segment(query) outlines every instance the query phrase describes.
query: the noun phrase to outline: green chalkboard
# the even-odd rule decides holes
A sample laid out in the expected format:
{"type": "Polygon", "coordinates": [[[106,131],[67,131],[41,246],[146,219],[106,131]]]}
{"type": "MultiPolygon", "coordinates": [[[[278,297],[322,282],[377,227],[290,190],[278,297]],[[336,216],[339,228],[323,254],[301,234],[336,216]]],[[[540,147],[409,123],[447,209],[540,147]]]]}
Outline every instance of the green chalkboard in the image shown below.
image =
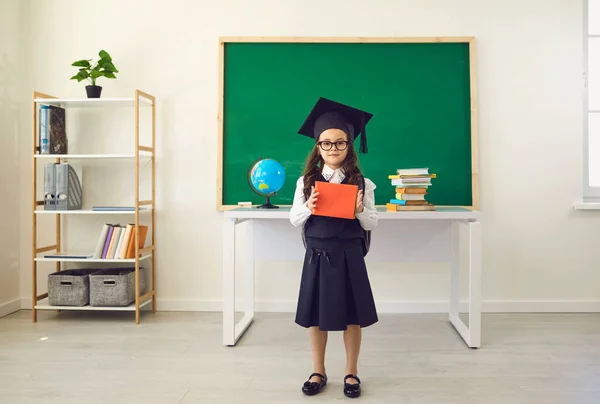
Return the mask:
{"type": "Polygon", "coordinates": [[[427,167],[438,176],[432,182],[427,199],[435,205],[475,206],[477,169],[473,165],[474,142],[472,115],[475,108],[471,89],[474,82],[472,67],[472,40],[462,42],[393,42],[387,43],[242,41],[238,42],[222,42],[222,96],[220,156],[220,185],[217,205],[236,205],[241,201],[251,201],[258,205],[266,200],[252,191],[247,182],[247,173],[252,163],[260,158],[272,158],[283,164],[287,174],[285,186],[270,201],[276,205],[292,204],[296,181],[301,174],[307,157],[315,142],[296,133],[319,96],[329,98],[375,114],[368,126],[369,154],[359,154],[360,169],[377,185],[375,196],[377,205],[385,205],[395,194],[388,176],[400,168],[427,167]]]}

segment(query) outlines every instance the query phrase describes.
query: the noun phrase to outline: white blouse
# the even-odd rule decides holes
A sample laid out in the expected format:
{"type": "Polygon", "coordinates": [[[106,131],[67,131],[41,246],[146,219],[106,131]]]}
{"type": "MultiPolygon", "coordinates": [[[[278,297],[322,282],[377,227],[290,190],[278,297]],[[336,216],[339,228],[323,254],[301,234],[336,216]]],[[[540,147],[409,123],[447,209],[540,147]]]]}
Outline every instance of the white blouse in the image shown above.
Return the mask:
{"type": "MultiPolygon", "coordinates": [[[[369,179],[365,177],[365,187],[363,199],[363,204],[364,208],[363,212],[355,214],[364,230],[371,230],[375,229],[378,223],[378,213],[375,207],[374,196],[374,192],[376,185],[369,179]]],[[[306,204],[306,199],[303,194],[304,182],[302,175],[297,181],[295,193],[292,207],[290,211],[290,221],[296,227],[302,226],[308,219],[312,213],[306,204]]],[[[332,183],[341,183],[345,177],[341,169],[334,170],[325,165],[322,171],[323,177],[332,183]]]]}

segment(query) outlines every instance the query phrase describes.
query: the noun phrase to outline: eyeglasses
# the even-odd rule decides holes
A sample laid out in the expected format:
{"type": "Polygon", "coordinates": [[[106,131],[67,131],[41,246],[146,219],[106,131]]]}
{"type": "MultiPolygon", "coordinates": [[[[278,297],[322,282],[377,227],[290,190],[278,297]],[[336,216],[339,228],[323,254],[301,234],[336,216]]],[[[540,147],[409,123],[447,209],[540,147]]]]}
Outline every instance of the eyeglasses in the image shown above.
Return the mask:
{"type": "Polygon", "coordinates": [[[331,150],[333,145],[335,145],[336,149],[340,151],[341,151],[345,150],[348,146],[349,141],[339,141],[335,142],[327,141],[319,141],[321,142],[317,142],[317,144],[323,151],[327,151],[331,150]]]}

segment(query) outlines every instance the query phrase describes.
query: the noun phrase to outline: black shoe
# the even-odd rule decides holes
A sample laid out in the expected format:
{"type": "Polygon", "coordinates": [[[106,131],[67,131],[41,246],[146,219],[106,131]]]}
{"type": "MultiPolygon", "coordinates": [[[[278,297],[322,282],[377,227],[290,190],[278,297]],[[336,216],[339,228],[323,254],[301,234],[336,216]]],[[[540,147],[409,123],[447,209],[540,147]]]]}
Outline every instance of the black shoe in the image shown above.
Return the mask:
{"type": "Polygon", "coordinates": [[[320,392],[322,388],[326,386],[327,382],[327,376],[319,373],[312,373],[302,387],[302,392],[307,395],[314,395],[320,392]],[[317,376],[321,378],[321,382],[310,382],[310,380],[313,376],[317,376]]]}
{"type": "Polygon", "coordinates": [[[348,397],[352,398],[356,398],[360,396],[361,392],[360,382],[361,384],[361,382],[357,375],[349,374],[344,377],[344,394],[348,397]],[[356,384],[352,384],[346,383],[346,379],[351,378],[355,379],[358,383],[356,384]]]}

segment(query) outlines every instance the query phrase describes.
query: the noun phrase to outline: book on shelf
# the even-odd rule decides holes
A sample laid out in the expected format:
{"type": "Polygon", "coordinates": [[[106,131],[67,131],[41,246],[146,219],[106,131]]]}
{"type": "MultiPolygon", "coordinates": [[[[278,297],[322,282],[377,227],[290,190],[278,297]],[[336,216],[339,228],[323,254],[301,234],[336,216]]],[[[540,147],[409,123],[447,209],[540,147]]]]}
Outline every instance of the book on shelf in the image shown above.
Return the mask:
{"type": "Polygon", "coordinates": [[[69,252],[71,253],[63,252],[58,252],[56,253],[45,254],[44,257],[47,258],[58,258],[79,259],[86,259],[91,258],[94,256],[92,254],[86,253],[81,253],[69,252]]]}
{"type": "Polygon", "coordinates": [[[393,187],[395,187],[395,194],[386,205],[386,211],[430,211],[435,210],[435,205],[430,203],[427,199],[429,189],[432,185],[432,179],[437,178],[437,175],[429,172],[429,168],[401,168],[396,170],[396,174],[392,174],[388,176],[393,187]]]}
{"type": "Polygon", "coordinates": [[[91,211],[134,211],[136,207],[132,206],[93,206],[91,211]]]}
{"type": "MultiPolygon", "coordinates": [[[[102,227],[93,255],[94,259],[131,259],[135,258],[135,224],[129,224],[125,225],[105,223],[102,227]]],[[[139,225],[139,240],[138,245],[141,250],[144,246],[148,230],[148,226],[144,225],[139,225]]]]}
{"type": "Polygon", "coordinates": [[[401,194],[405,195],[414,194],[426,194],[427,192],[427,187],[396,187],[396,194],[401,194]]]}
{"type": "Polygon", "coordinates": [[[401,168],[396,170],[396,175],[401,176],[425,176],[429,175],[429,168],[425,167],[423,168],[401,168]]]}
{"type": "Polygon", "coordinates": [[[64,108],[52,105],[42,105],[39,112],[38,143],[37,151],[41,154],[68,154],[68,140],[66,130],[66,111],[64,108]]]}
{"type": "Polygon", "coordinates": [[[390,202],[386,204],[386,210],[390,212],[403,211],[435,211],[436,209],[435,205],[427,204],[429,205],[401,205],[395,204],[390,202]]]}
{"type": "Polygon", "coordinates": [[[397,200],[404,201],[424,201],[426,197],[426,192],[422,193],[405,193],[401,191],[396,190],[396,194],[395,196],[397,200]]]}

